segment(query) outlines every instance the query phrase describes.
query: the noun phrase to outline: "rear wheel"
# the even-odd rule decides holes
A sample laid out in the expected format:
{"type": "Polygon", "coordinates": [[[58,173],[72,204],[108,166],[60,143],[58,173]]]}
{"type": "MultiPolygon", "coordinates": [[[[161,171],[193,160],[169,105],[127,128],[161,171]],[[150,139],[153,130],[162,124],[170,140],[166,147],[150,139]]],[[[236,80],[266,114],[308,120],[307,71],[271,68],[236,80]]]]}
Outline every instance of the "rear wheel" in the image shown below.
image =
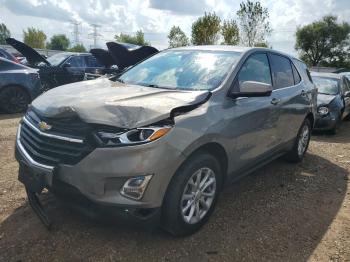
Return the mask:
{"type": "Polygon", "coordinates": [[[30,102],[30,98],[28,94],[22,87],[16,86],[11,86],[4,88],[0,93],[0,105],[3,110],[4,110],[8,113],[17,113],[26,111],[27,107],[30,102]]]}
{"type": "Polygon", "coordinates": [[[188,159],[184,165],[178,170],[170,184],[166,194],[163,206],[163,219],[162,223],[165,230],[176,236],[181,236],[188,235],[196,231],[205,224],[213,211],[219,193],[221,188],[222,180],[222,176],[219,162],[212,155],[205,153],[201,153],[195,155],[188,159]]]}
{"type": "Polygon", "coordinates": [[[303,158],[308,148],[309,143],[311,134],[311,126],[310,121],[309,119],[305,119],[302,125],[299,130],[298,134],[291,151],[287,153],[286,158],[287,161],[292,162],[300,162],[303,158]]]}

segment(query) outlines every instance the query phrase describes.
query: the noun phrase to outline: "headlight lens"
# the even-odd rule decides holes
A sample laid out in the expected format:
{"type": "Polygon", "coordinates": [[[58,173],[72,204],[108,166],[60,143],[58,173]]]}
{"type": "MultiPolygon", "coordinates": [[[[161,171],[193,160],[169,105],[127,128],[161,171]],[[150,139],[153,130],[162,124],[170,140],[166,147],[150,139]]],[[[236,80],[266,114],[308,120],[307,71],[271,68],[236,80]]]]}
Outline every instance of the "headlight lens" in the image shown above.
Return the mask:
{"type": "Polygon", "coordinates": [[[150,142],[159,139],[165,135],[171,130],[172,126],[164,126],[160,127],[149,127],[133,129],[125,132],[121,132],[99,131],[95,133],[95,138],[99,145],[104,147],[108,147],[128,145],[144,143],[150,142]]]}
{"type": "Polygon", "coordinates": [[[322,106],[318,108],[318,112],[320,115],[324,115],[323,116],[328,114],[329,112],[329,111],[328,107],[322,106]]]}
{"type": "Polygon", "coordinates": [[[148,184],[152,177],[152,175],[148,175],[144,176],[141,176],[135,177],[128,179],[124,185],[123,186],[120,192],[122,195],[133,199],[140,200],[143,196],[148,184]]]}

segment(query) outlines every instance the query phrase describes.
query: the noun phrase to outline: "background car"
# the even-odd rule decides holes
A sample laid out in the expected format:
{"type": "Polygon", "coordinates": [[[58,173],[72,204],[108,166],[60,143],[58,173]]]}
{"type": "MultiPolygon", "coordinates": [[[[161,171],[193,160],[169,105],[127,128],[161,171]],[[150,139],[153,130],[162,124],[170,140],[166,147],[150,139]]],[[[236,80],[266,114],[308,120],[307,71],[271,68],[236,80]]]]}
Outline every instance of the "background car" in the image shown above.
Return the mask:
{"type": "Polygon", "coordinates": [[[41,86],[39,74],[36,70],[20,64],[16,63],[4,58],[0,58],[0,108],[6,112],[10,113],[14,113],[23,112],[27,109],[29,103],[41,93],[41,86]]]}
{"type": "Polygon", "coordinates": [[[14,56],[10,53],[4,49],[2,48],[0,48],[0,57],[5,58],[9,60],[14,62],[19,63],[19,60],[14,56]]]}
{"type": "Polygon", "coordinates": [[[349,115],[350,111],[350,82],[346,76],[342,74],[322,73],[318,73],[312,72],[312,78],[318,89],[317,103],[318,107],[315,126],[315,130],[324,130],[334,134],[336,133],[343,119],[349,115]]]}
{"type": "Polygon", "coordinates": [[[26,58],[26,62],[28,66],[39,69],[39,72],[42,83],[42,87],[44,91],[52,88],[61,85],[84,80],[85,73],[98,74],[104,74],[105,66],[98,62],[96,58],[91,53],[80,53],[64,52],[53,55],[47,58],[47,59],[32,48],[25,44],[13,38],[9,38],[5,41],[18,51],[26,58]]]}

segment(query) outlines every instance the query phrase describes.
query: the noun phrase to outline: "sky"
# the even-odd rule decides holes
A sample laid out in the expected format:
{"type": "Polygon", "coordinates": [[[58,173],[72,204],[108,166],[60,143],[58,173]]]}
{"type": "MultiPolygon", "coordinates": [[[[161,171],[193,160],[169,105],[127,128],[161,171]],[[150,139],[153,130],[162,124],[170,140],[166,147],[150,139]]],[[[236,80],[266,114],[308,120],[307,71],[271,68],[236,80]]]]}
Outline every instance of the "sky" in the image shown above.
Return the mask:
{"type": "MultiPolygon", "coordinates": [[[[23,30],[30,26],[43,30],[49,38],[55,34],[65,34],[74,42],[72,21],[79,21],[79,40],[88,48],[93,46],[92,24],[98,25],[98,47],[105,47],[105,42],[112,41],[115,34],[124,33],[132,34],[141,29],[145,34],[146,40],[159,49],[167,48],[168,44],[167,34],[173,25],[179,26],[189,37],[191,32],[191,24],[206,12],[215,12],[223,19],[236,19],[236,13],[242,0],[127,0],[0,0],[0,23],[5,23],[11,32],[12,36],[20,40],[23,38],[23,30]]],[[[328,14],[336,15],[340,21],[350,22],[350,0],[261,0],[262,5],[268,8],[270,16],[270,21],[273,31],[267,40],[274,49],[297,55],[294,49],[296,28],[312,22],[328,14]]]]}

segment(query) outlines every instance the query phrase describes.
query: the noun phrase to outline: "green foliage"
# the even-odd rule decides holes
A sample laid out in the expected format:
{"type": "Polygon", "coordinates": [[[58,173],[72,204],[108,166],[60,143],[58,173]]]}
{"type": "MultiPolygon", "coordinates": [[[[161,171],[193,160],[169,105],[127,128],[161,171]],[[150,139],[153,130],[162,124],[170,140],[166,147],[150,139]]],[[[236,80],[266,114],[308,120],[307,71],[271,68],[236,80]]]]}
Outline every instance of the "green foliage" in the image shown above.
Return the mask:
{"type": "Polygon", "coordinates": [[[120,33],[120,35],[115,35],[115,39],[117,42],[128,43],[142,46],[146,45],[150,45],[150,43],[144,40],[144,32],[143,34],[142,30],[138,30],[135,35],[131,35],[120,33]]]}
{"type": "Polygon", "coordinates": [[[198,18],[192,25],[192,43],[195,45],[211,45],[216,44],[220,36],[221,26],[220,27],[221,19],[215,13],[207,13],[202,17],[198,18]]]}
{"type": "Polygon", "coordinates": [[[239,29],[235,20],[231,19],[233,20],[224,20],[221,30],[221,33],[223,37],[224,41],[222,44],[231,45],[237,45],[239,42],[239,29]]]}
{"type": "Polygon", "coordinates": [[[348,23],[337,23],[337,17],[333,16],[326,16],[319,20],[303,27],[298,28],[296,34],[296,40],[295,49],[299,51],[302,59],[309,64],[315,66],[321,63],[331,65],[346,63],[344,62],[349,59],[349,41],[350,27],[348,23]]]}
{"type": "Polygon", "coordinates": [[[68,50],[68,51],[73,52],[78,52],[82,53],[87,52],[86,47],[85,49],[84,45],[80,44],[76,44],[76,45],[69,49],[68,50]]]}
{"type": "Polygon", "coordinates": [[[41,48],[41,49],[45,48],[45,42],[47,37],[46,36],[44,32],[38,29],[36,29],[32,27],[28,28],[27,27],[27,31],[23,31],[24,39],[24,43],[32,47],[33,48],[41,48]]]}
{"type": "Polygon", "coordinates": [[[181,28],[177,26],[173,26],[170,31],[168,36],[169,42],[169,47],[172,48],[178,47],[185,46],[189,45],[189,39],[181,29],[181,28]]]}
{"type": "Polygon", "coordinates": [[[50,40],[51,41],[46,44],[47,49],[57,50],[61,50],[63,51],[67,50],[70,44],[70,40],[66,37],[67,36],[63,34],[59,34],[57,35],[53,35],[50,40]]]}
{"type": "Polygon", "coordinates": [[[254,46],[258,43],[266,42],[266,37],[270,34],[272,30],[270,26],[268,9],[263,7],[260,2],[254,2],[247,0],[247,2],[243,2],[240,4],[240,8],[237,12],[238,19],[239,19],[241,40],[242,44],[246,46],[250,46],[250,47],[254,46]]]}
{"type": "Polygon", "coordinates": [[[11,36],[10,32],[4,23],[1,23],[0,26],[0,44],[6,44],[6,38],[12,37],[11,36]]]}
{"type": "Polygon", "coordinates": [[[269,48],[268,43],[264,42],[258,42],[254,44],[254,47],[260,47],[269,48]]]}

